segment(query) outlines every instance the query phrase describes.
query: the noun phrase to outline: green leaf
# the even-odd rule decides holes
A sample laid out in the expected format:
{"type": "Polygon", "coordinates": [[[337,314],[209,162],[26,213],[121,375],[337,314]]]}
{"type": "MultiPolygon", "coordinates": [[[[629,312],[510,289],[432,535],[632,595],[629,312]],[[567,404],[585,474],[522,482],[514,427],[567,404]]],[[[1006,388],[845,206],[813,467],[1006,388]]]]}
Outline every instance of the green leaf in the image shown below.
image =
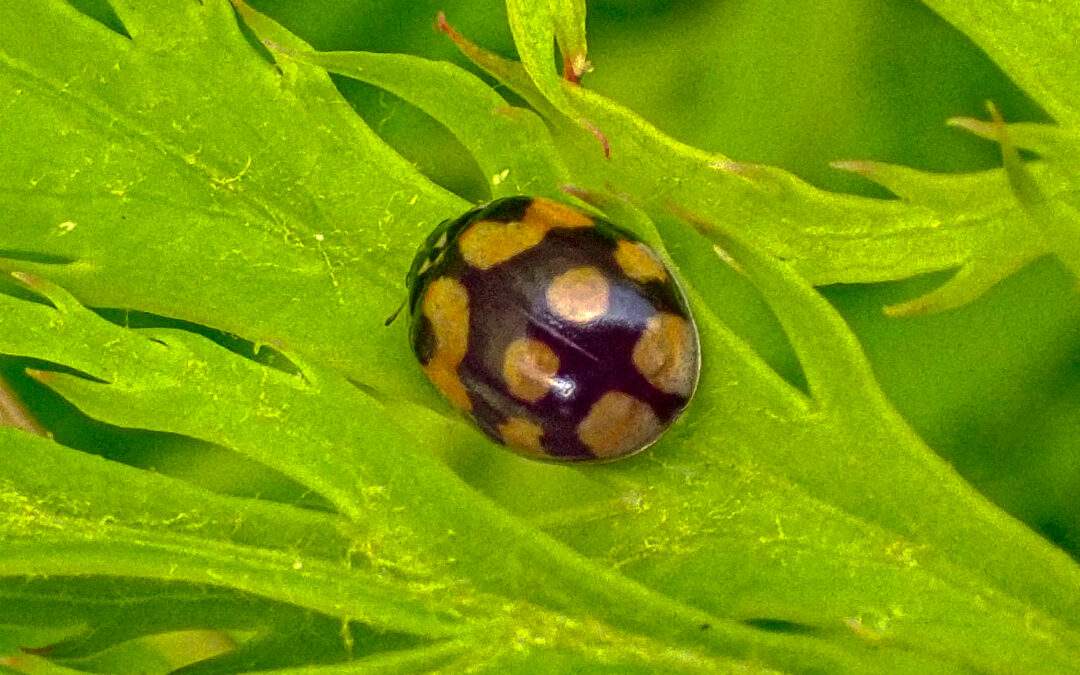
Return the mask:
{"type": "MultiPolygon", "coordinates": [[[[50,443],[10,431],[4,435],[39,447],[33,462],[9,467],[5,536],[13,540],[0,571],[9,575],[30,573],[116,575],[219,585],[390,630],[437,638],[472,632],[472,640],[485,639],[498,615],[511,635],[523,623],[545,635],[566,621],[584,622],[582,630],[597,640],[612,641],[616,662],[633,653],[651,663],[683,663],[653,641],[663,637],[693,645],[748,645],[753,631],[675,602],[597,567],[549,539],[524,528],[470,491],[446,468],[406,439],[379,438],[377,410],[357,418],[357,411],[376,404],[334,373],[305,366],[302,379],[256,364],[206,341],[177,331],[135,332],[117,327],[81,308],[59,289],[33,280],[57,309],[0,295],[0,351],[62,363],[109,384],[44,371],[35,375],[97,418],[119,424],[192,435],[219,443],[264,462],[323,494],[356,523],[347,552],[339,540],[320,541],[314,553],[261,540],[256,547],[223,531],[224,540],[205,538],[230,524],[203,513],[193,516],[175,511],[186,502],[205,502],[170,487],[165,479],[102,476],[91,484],[92,472],[49,464],[77,460],[50,443]],[[108,485],[126,485],[125,492],[96,499],[87,513],[68,514],[61,506],[75,497],[58,496],[53,476],[76,476],[89,494],[108,492],[108,485]],[[488,576],[494,552],[483,545],[492,538],[505,542],[499,551],[500,576],[488,576]],[[615,624],[647,629],[639,636],[618,634],[615,624]],[[604,622],[593,625],[592,607],[605,607],[604,622]],[[175,526],[200,533],[200,537],[168,532],[175,526]],[[213,408],[218,418],[212,423],[200,411],[213,408]],[[660,616],[678,617],[677,624],[658,623],[660,616]],[[704,635],[695,627],[703,622],[715,627],[704,635]],[[554,612],[585,612],[576,619],[554,612]],[[171,413],[180,408],[191,412],[183,418],[171,413]],[[422,605],[442,608],[429,615],[422,605]]],[[[268,523],[258,528],[280,536],[333,532],[347,527],[326,515],[322,525],[304,525],[314,517],[298,512],[294,533],[268,523]]],[[[819,649],[805,641],[766,637],[782,660],[819,649]]],[[[414,424],[414,430],[433,444],[444,431],[441,424],[414,424]]],[[[581,649],[570,636],[551,635],[542,642],[556,649],[581,649]]],[[[721,655],[688,655],[684,667],[724,660],[721,655]]],[[[109,471],[140,472],[111,464],[109,471]]]]}
{"type": "Polygon", "coordinates": [[[114,645],[92,656],[79,659],[65,659],[69,665],[86,672],[105,672],[136,675],[140,673],[174,671],[189,665],[230,652],[237,646],[233,636],[220,631],[195,630],[191,631],[177,631],[146,636],[114,645]]]}
{"type": "MultiPolygon", "coordinates": [[[[44,621],[39,625],[35,625],[28,621],[26,616],[12,617],[19,622],[10,624],[0,623],[0,654],[11,654],[26,650],[41,649],[53,644],[79,635],[87,630],[87,625],[65,625],[54,618],[50,621],[44,621]]],[[[0,660],[0,666],[4,662],[0,660]]]]}
{"type": "Polygon", "coordinates": [[[993,133],[993,139],[1000,143],[1006,171],[1011,188],[1027,214],[1037,226],[1045,247],[1053,251],[1075,275],[1080,268],[1080,179],[1070,169],[1080,161],[1080,135],[1076,132],[1066,132],[1056,127],[1029,125],[1006,126],[995,108],[991,105],[994,122],[989,125],[968,119],[956,119],[954,123],[978,134],[993,133]],[[1020,137],[1015,142],[1022,146],[1040,152],[1054,172],[1053,180],[1064,182],[1060,187],[1049,180],[1039,180],[1022,161],[1013,139],[1014,133],[1020,137]]]}
{"type": "Polygon", "coordinates": [[[579,81],[582,75],[592,69],[587,59],[586,26],[586,11],[585,0],[553,0],[551,4],[557,42],[563,57],[563,77],[570,81],[579,81]]]}
{"type": "Polygon", "coordinates": [[[0,525],[6,544],[0,555],[0,572],[5,576],[38,574],[123,576],[219,585],[326,612],[363,618],[375,612],[372,606],[384,602],[382,628],[443,636],[454,631],[446,621],[430,614],[418,600],[411,601],[379,579],[374,570],[353,572],[351,583],[335,570],[350,553],[335,531],[343,526],[333,519],[261,502],[233,502],[133,469],[84,456],[24,434],[0,429],[5,452],[22,451],[26,460],[6,463],[0,481],[4,520],[0,525]],[[81,497],[87,493],[96,498],[88,504],[81,497]],[[318,560],[337,558],[335,566],[318,560]],[[329,531],[313,537],[316,528],[329,531]],[[123,484],[124,492],[109,487],[123,484]]]}
{"type": "MultiPolygon", "coordinates": [[[[836,166],[856,172],[884,186],[908,202],[929,208],[944,222],[956,222],[959,226],[980,227],[983,233],[972,245],[956,274],[939,287],[917,298],[885,308],[887,313],[895,316],[919,314],[955,308],[973,301],[993,286],[1049,250],[1049,240],[1042,237],[1027,211],[1009,188],[1007,177],[998,171],[962,175],[929,173],[898,166],[869,162],[840,162],[836,166]]],[[[1035,167],[1036,174],[1045,182],[1051,179],[1058,190],[1068,188],[1058,177],[1044,167],[1035,167]]]]}
{"type": "MultiPolygon", "coordinates": [[[[373,405],[329,372],[304,366],[301,377],[268,368],[176,331],[120,329],[82,309],[59,289],[34,281],[55,307],[2,297],[1,351],[63,363],[108,384],[57,373],[36,375],[96,417],[118,424],[198,435],[263,461],[326,496],[356,523],[355,541],[373,556],[342,567],[341,540],[310,554],[262,541],[255,547],[221,529],[226,540],[206,539],[216,529],[212,511],[188,517],[177,506],[208,501],[130,468],[111,466],[134,477],[102,477],[95,488],[91,470],[48,465],[76,459],[47,441],[9,431],[46,451],[8,477],[10,518],[7,574],[41,571],[170,579],[224,586],[393,630],[477,640],[477,622],[490,632],[493,618],[548,635],[551,621],[597,621],[643,629],[650,637],[613,638],[611,658],[635,657],[672,666],[710,663],[703,653],[686,662],[669,660],[653,641],[666,639],[736,658],[748,644],[771,645],[775,666],[808,661],[854,667],[864,649],[856,639],[845,656],[816,649],[801,632],[825,631],[844,645],[844,633],[887,640],[902,650],[887,655],[897,668],[968,660],[988,666],[982,654],[1034,662],[1060,658],[1024,633],[1032,621],[1072,651],[1080,640],[1069,626],[1078,599],[1058,593],[1080,579],[1076,566],[974,496],[918,443],[881,400],[851,338],[827,305],[792,275],[733,241],[728,243],[782,317],[803,360],[815,405],[763,369],[698,303],[705,350],[729,356],[704,374],[695,417],[668,439],[664,462],[640,461],[611,465],[609,506],[604,517],[621,543],[609,544],[569,513],[557,520],[565,538],[604,565],[598,567],[494,510],[412,444],[374,438],[373,424],[342,423],[348,411],[373,405]],[[769,591],[748,607],[726,593],[705,592],[697,575],[671,575],[671,564],[698,570],[735,568],[750,547],[778,566],[756,565],[751,579],[769,591]],[[77,476],[81,488],[96,496],[90,512],[67,513],[53,477],[77,476]],[[790,459],[794,446],[775,447],[770,438],[797,435],[800,451],[823,459],[800,470],[790,459]],[[850,580],[828,598],[806,597],[805,590],[839,577],[850,580]],[[493,553],[482,545],[492,537],[502,542],[499,577],[488,578],[493,553]],[[716,508],[716,494],[739,494],[740,508],[716,508]],[[410,599],[440,607],[444,618],[426,616],[410,599]],[[725,463],[708,463],[707,447],[725,447],[725,463]],[[724,381],[743,382],[737,403],[726,396],[724,381]],[[867,449],[859,457],[828,452],[836,445],[867,449]],[[776,625],[798,626],[792,635],[751,627],[776,625]],[[212,405],[220,414],[213,427],[199,413],[212,405]],[[537,605],[506,607],[531,596],[537,605]],[[1036,567],[1043,572],[1034,579],[1019,573],[1036,567]],[[127,487],[109,498],[107,484],[127,487]],[[190,409],[191,421],[170,413],[190,409]],[[642,507],[664,518],[640,517],[642,507]],[[838,483],[838,471],[858,479],[838,483]],[[749,627],[718,617],[735,615],[749,627]],[[924,657],[903,654],[917,645],[924,657]],[[250,413],[238,404],[259,401],[250,413]],[[340,462],[319,464],[330,453],[340,462]],[[646,619],[635,611],[655,607],[646,619]],[[379,451],[397,446],[397,457],[379,451]],[[742,438],[734,447],[720,439],[742,438]]],[[[342,530],[328,524],[275,529],[275,535],[342,530]]],[[[551,649],[576,651],[554,633],[543,639],[551,649]]]]}
{"type": "Polygon", "coordinates": [[[924,0],[925,4],[958,28],[983,49],[1023,88],[1030,94],[1064,127],[1075,129],[1080,126],[1080,47],[1072,37],[1080,20],[1080,7],[1073,3],[1019,2],[972,3],[961,0],[924,0]]]}
{"type": "Polygon", "coordinates": [[[1005,174],[935,175],[895,166],[866,162],[838,162],[837,167],[853,170],[882,185],[909,202],[926,204],[946,218],[959,222],[973,219],[995,227],[995,234],[981,243],[952,279],[933,291],[914,300],[886,308],[887,313],[895,315],[914,314],[953,308],[967,303],[1032,260],[1048,252],[1054,252],[1076,275],[1080,275],[1080,213],[1077,208],[1080,186],[1074,174],[1063,170],[1076,162],[1080,148],[1076,140],[1053,127],[1041,126],[1040,141],[1027,146],[1045,151],[1046,164],[1024,165],[1011,141],[1009,131],[991,105],[996,121],[992,125],[969,119],[952,120],[955,124],[981,134],[989,134],[1001,143],[1005,174]]]}
{"type": "MultiPolygon", "coordinates": [[[[1064,158],[980,176],[934,177],[879,165],[859,164],[908,199],[886,202],[824,194],[777,170],[743,165],[672,142],[624,109],[558,77],[550,49],[584,54],[581,2],[508,4],[523,66],[478,51],[443,22],[441,27],[536,109],[512,108],[461,69],[404,55],[317,52],[276,24],[237,2],[257,41],[248,41],[224,0],[115,3],[130,40],[55,2],[0,9],[0,84],[13,151],[0,157],[3,262],[30,288],[0,296],[0,353],[22,358],[32,376],[97,421],[201,440],[286,475],[334,511],[218,494],[180,480],[94,457],[22,432],[0,429],[0,623],[37,640],[60,640],[55,657],[16,655],[20,667],[109,669],[136,652],[146,665],[183,650],[167,637],[194,629],[232,638],[235,649],[203,664],[207,670],[518,671],[710,672],[753,669],[811,672],[1069,671],[1080,658],[1080,567],[982,498],[916,437],[883,396],[853,334],[807,281],[879,280],[977,262],[996,272],[1043,249],[1031,236],[1064,212],[1012,199],[1029,177],[1046,199],[1070,200],[1075,147],[1057,137],[1064,158]],[[400,298],[400,277],[422,235],[466,206],[416,172],[363,124],[335,90],[323,67],[388,89],[446,126],[475,158],[498,195],[520,189],[554,195],[565,180],[671,255],[693,304],[705,356],[699,391],[685,417],[649,452],[619,463],[581,468],[537,464],[503,453],[441,406],[412,365],[402,328],[379,325],[400,298]],[[728,324],[732,284],[756,289],[775,314],[802,366],[806,391],[781,378],[728,324]],[[133,308],[235,332],[255,344],[274,346],[281,357],[257,362],[187,330],[122,328],[86,306],[133,308]]],[[[962,282],[946,301],[963,302],[973,285],[962,282]]]]}
{"type": "Polygon", "coordinates": [[[296,46],[300,51],[282,50],[277,59],[292,59],[377,86],[406,100],[444,124],[481,164],[481,170],[490,182],[493,197],[533,194],[552,196],[560,194],[557,188],[569,180],[543,122],[529,110],[511,106],[478,78],[450,64],[399,54],[357,53],[318,53],[307,51],[275,23],[241,3],[236,2],[246,21],[272,49],[280,50],[279,43],[296,46]],[[445,93],[448,89],[458,93],[457,106],[447,107],[445,93]]]}
{"type": "MultiPolygon", "coordinates": [[[[584,10],[578,2],[552,0],[548,2],[530,3],[523,0],[507,0],[508,18],[515,43],[525,71],[535,84],[538,91],[557,109],[572,116],[573,108],[566,99],[562,85],[563,81],[553,68],[552,50],[558,31],[566,63],[572,64],[575,57],[580,59],[586,52],[584,41],[584,10]],[[569,12],[563,11],[569,7],[573,8],[569,12]]],[[[588,128],[588,119],[575,119],[588,128]]],[[[513,82],[503,81],[509,86],[513,86],[513,82]]],[[[518,91],[520,95],[525,96],[525,92],[518,91]]]]}
{"type": "MultiPolygon", "coordinates": [[[[908,202],[884,201],[834,194],[812,187],[787,172],[770,167],[746,165],[715,153],[705,153],[672,140],[615,102],[557,78],[549,57],[555,19],[552,12],[513,0],[507,6],[523,66],[537,88],[559,112],[547,118],[562,132],[560,143],[577,185],[632,194],[654,217],[665,218],[675,209],[745,232],[754,244],[792,263],[800,273],[814,284],[897,280],[937,270],[958,269],[956,276],[939,292],[890,309],[894,313],[940,311],[966,303],[1036,257],[1054,251],[1080,277],[1080,219],[1069,202],[1075,199],[1075,185],[1062,186],[1059,177],[1042,187],[1055,209],[1054,222],[1069,235],[1062,243],[1040,237],[1039,228],[1011,190],[1005,171],[939,177],[940,189],[958,194],[978,183],[980,197],[964,201],[965,211],[933,201],[923,201],[918,190],[907,190],[908,202]]],[[[523,84],[520,67],[489,54],[475,61],[527,99],[534,96],[531,84],[523,84]]],[[[1047,172],[1075,176],[1077,168],[1075,154],[1047,172]]],[[[840,168],[863,167],[865,163],[841,162],[840,168]]],[[[464,52],[473,58],[478,48],[471,47],[464,52]]]]}
{"type": "MultiPolygon", "coordinates": [[[[135,642],[143,636],[173,636],[193,626],[217,626],[226,635],[205,637],[220,646],[226,637],[235,642],[228,658],[252,665],[261,661],[277,667],[284,663],[301,663],[347,652],[341,643],[340,622],[296,607],[206,585],[171,583],[123,578],[58,577],[21,579],[9,577],[0,582],[0,620],[25,625],[70,625],[70,632],[41,641],[20,643],[37,647],[55,662],[73,666],[107,651],[114,645],[135,642]]],[[[198,645],[185,646],[178,640],[172,649],[152,650],[178,656],[196,654],[198,645]]],[[[400,634],[378,633],[378,639],[385,643],[411,644],[400,634]]],[[[373,637],[354,630],[351,638],[357,643],[369,642],[373,637]]]]}
{"type": "Polygon", "coordinates": [[[37,1],[0,7],[0,96],[9,101],[0,114],[7,142],[1,158],[3,227],[0,252],[78,289],[83,300],[99,306],[131,307],[197,322],[317,356],[361,380],[380,383],[384,390],[417,395],[419,380],[402,378],[408,356],[392,347],[401,341],[399,330],[381,330],[381,321],[400,301],[411,250],[439,221],[463,211],[466,203],[431,184],[364,125],[320,69],[293,62],[275,68],[246,41],[228,4],[155,1],[114,3],[131,39],[108,30],[64,3],[37,1]],[[342,322],[342,311],[359,318],[342,322]]]}

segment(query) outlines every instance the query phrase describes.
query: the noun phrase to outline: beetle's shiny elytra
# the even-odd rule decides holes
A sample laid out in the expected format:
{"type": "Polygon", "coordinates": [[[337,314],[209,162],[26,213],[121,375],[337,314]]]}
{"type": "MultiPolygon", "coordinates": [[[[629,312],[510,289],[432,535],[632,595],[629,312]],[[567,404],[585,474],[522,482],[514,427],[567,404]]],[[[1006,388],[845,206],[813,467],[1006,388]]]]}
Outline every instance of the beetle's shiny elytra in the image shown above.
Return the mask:
{"type": "Polygon", "coordinates": [[[411,346],[430,380],[455,407],[468,414],[487,435],[529,457],[561,461],[586,461],[618,458],[638,452],[654,442],[685,408],[696,386],[700,363],[697,330],[681,292],[668,269],[650,248],[615,226],[570,207],[542,198],[509,197],[472,210],[457,219],[443,222],[420,247],[408,275],[411,346]]]}

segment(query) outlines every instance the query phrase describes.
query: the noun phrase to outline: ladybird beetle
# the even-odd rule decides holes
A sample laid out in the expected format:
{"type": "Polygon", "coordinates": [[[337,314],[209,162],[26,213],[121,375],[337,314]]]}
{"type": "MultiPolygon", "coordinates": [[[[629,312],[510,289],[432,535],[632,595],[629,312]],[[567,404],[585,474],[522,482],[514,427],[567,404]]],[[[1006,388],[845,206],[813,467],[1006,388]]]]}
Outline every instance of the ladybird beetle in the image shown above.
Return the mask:
{"type": "Polygon", "coordinates": [[[469,414],[481,430],[496,441],[532,458],[571,462],[614,459],[636,453],[653,443],[686,406],[697,384],[700,363],[698,335],[685,298],[668,269],[649,247],[614,225],[557,202],[541,198],[508,197],[471,210],[459,218],[442,222],[419,248],[407,277],[411,346],[428,377],[454,407],[469,414]]]}

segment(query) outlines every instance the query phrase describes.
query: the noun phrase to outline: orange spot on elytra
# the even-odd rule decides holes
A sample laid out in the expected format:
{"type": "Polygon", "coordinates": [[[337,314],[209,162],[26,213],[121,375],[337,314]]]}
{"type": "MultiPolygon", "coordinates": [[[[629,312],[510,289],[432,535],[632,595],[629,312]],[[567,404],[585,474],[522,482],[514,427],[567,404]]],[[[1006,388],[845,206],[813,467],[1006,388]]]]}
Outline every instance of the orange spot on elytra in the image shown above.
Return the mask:
{"type": "Polygon", "coordinates": [[[543,397],[551,389],[553,376],[558,372],[559,364],[558,356],[547,344],[535,339],[524,337],[512,341],[505,352],[503,367],[503,375],[510,393],[521,400],[532,403],[543,397]]]}
{"type": "Polygon", "coordinates": [[[424,294],[422,310],[430,322],[435,338],[434,352],[424,369],[432,383],[460,410],[471,410],[471,402],[457,370],[467,351],[469,324],[469,303],[467,291],[461,283],[448,277],[440,277],[431,282],[424,294]]]}
{"type": "Polygon", "coordinates": [[[697,347],[692,325],[686,319],[670,313],[663,312],[650,318],[643,333],[633,348],[632,359],[634,365],[651,384],[662,391],[687,397],[691,394],[697,374],[697,347]]]}
{"type": "Polygon", "coordinates": [[[652,408],[646,403],[623,392],[612,391],[603,395],[592,407],[578,427],[578,437],[599,458],[611,458],[626,455],[642,449],[652,442],[662,430],[660,422],[652,408]]]}
{"type": "Polygon", "coordinates": [[[614,256],[617,263],[624,273],[630,278],[642,283],[650,281],[666,281],[667,273],[660,261],[641,243],[623,239],[618,242],[614,256]]]}
{"type": "Polygon", "coordinates": [[[530,204],[519,221],[506,222],[481,220],[470,225],[458,238],[459,249],[465,261],[473,267],[484,270],[508,260],[540,243],[550,230],[561,228],[578,228],[592,226],[593,220],[588,216],[570,207],[546,199],[536,198],[530,204]]]}
{"type": "Polygon", "coordinates": [[[522,221],[533,222],[544,225],[549,229],[558,228],[574,228],[589,227],[594,224],[593,219],[585,213],[563,204],[544,198],[535,198],[525,212],[522,221]]]}
{"type": "Polygon", "coordinates": [[[469,226],[467,230],[460,235],[458,242],[459,249],[465,261],[473,267],[484,270],[510,259],[540,243],[550,228],[537,223],[514,221],[506,223],[493,221],[479,221],[469,226]]]}
{"type": "Polygon", "coordinates": [[[540,426],[526,419],[518,417],[511,417],[498,425],[498,431],[505,444],[514,448],[536,455],[545,455],[540,440],[543,434],[540,426]]]}

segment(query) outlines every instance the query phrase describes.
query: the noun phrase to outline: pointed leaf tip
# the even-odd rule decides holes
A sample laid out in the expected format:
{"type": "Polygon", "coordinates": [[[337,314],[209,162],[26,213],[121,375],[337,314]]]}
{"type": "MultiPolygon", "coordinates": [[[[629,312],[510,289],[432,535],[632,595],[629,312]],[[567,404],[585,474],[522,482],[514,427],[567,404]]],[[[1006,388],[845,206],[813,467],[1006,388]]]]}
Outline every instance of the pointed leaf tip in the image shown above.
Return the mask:
{"type": "Polygon", "coordinates": [[[436,28],[442,32],[452,37],[456,32],[448,22],[444,10],[439,10],[436,15],[436,28]]]}
{"type": "Polygon", "coordinates": [[[1030,209],[1046,200],[1036,181],[1026,167],[1010,137],[1008,127],[996,105],[991,101],[987,101],[987,108],[992,120],[995,137],[1000,147],[1003,165],[1011,190],[1019,202],[1026,208],[1030,209]]]}
{"type": "Polygon", "coordinates": [[[25,285],[34,288],[36,283],[38,282],[38,278],[28,273],[20,271],[11,271],[9,274],[14,278],[25,285]]]}
{"type": "Polygon", "coordinates": [[[581,122],[582,126],[592,134],[597,139],[601,146],[605,159],[611,159],[611,149],[610,144],[605,134],[594,124],[588,120],[582,119],[581,122]]]}
{"type": "Polygon", "coordinates": [[[829,163],[829,166],[836,169],[850,172],[865,176],[871,175],[875,171],[876,163],[865,160],[838,160],[829,163]]]}
{"type": "Polygon", "coordinates": [[[758,164],[733,160],[726,158],[709,163],[709,167],[731,175],[746,179],[764,179],[767,175],[766,168],[762,165],[758,164]]]}
{"type": "Polygon", "coordinates": [[[438,10],[436,17],[436,21],[435,25],[436,29],[448,36],[461,50],[467,54],[478,49],[473,43],[468,40],[450,24],[443,10],[438,10]]]}
{"type": "Polygon", "coordinates": [[[27,288],[44,297],[59,311],[63,312],[79,304],[68,291],[45,278],[22,271],[11,271],[10,275],[27,288]]]}
{"type": "Polygon", "coordinates": [[[578,84],[585,73],[591,71],[592,67],[587,58],[586,17],[587,8],[585,0],[552,0],[550,15],[554,30],[555,40],[563,59],[563,79],[572,84],[578,84]]]}
{"type": "Polygon", "coordinates": [[[55,378],[56,373],[44,370],[32,368],[27,368],[23,371],[27,376],[36,381],[43,384],[47,384],[50,381],[55,378]]]}
{"type": "Polygon", "coordinates": [[[996,138],[996,133],[994,124],[976,118],[968,117],[953,117],[946,120],[946,125],[966,131],[982,138],[992,140],[996,138]]]}

